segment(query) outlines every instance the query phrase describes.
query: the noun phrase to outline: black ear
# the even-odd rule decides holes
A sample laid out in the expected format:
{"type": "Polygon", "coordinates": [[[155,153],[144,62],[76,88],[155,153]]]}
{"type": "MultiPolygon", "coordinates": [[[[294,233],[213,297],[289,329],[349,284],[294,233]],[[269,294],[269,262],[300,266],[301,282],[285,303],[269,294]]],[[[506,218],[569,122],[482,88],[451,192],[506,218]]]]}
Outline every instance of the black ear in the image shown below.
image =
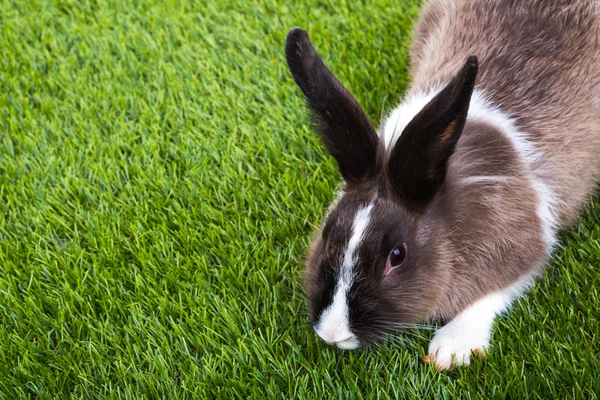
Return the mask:
{"type": "Polygon", "coordinates": [[[287,34],[286,49],[286,58],[291,73],[305,96],[313,117],[317,130],[331,155],[337,160],[341,174],[346,181],[353,182],[375,175],[377,167],[377,150],[379,141],[373,125],[358,103],[334,76],[324,64],[312,45],[307,32],[300,28],[294,28],[287,34]]]}
{"type": "Polygon", "coordinates": [[[453,152],[462,132],[465,123],[478,69],[478,62],[477,57],[471,55],[456,77],[419,112],[405,128],[391,151],[387,166],[388,175],[395,190],[410,208],[421,209],[430,201],[440,188],[445,179],[448,160],[453,152]]]}

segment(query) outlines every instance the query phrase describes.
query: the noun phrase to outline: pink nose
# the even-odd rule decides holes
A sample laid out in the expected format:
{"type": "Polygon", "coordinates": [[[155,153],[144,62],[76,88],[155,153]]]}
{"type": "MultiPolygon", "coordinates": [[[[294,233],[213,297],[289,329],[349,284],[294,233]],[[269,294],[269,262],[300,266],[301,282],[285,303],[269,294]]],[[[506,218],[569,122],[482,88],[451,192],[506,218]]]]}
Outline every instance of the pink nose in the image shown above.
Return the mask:
{"type": "Polygon", "coordinates": [[[321,339],[329,344],[334,344],[338,342],[344,341],[353,337],[347,332],[342,332],[338,329],[315,329],[316,333],[321,339]]]}
{"type": "Polygon", "coordinates": [[[353,335],[346,332],[342,332],[332,331],[322,332],[317,330],[316,332],[319,337],[323,340],[330,345],[335,345],[340,348],[345,349],[354,349],[359,347],[359,342],[357,338],[353,335]]]}

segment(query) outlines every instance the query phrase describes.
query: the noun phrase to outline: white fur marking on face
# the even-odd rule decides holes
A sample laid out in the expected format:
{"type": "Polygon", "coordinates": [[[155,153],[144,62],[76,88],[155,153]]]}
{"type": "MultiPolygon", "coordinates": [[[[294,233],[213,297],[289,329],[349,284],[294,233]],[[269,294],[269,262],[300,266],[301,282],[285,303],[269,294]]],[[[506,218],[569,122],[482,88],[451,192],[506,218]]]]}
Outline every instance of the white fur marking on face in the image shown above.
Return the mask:
{"type": "Polygon", "coordinates": [[[488,183],[496,184],[497,183],[503,183],[510,182],[516,178],[509,176],[468,176],[459,180],[459,183],[467,185],[471,184],[488,183]]]}
{"type": "Polygon", "coordinates": [[[372,203],[367,206],[359,209],[354,218],[351,237],[343,254],[341,266],[336,285],[332,303],[323,311],[318,322],[314,328],[317,334],[325,341],[331,344],[335,344],[342,349],[356,349],[359,345],[358,338],[350,330],[348,303],[347,295],[352,285],[354,276],[353,272],[353,268],[356,263],[356,249],[363,238],[370,219],[372,209],[374,205],[372,203]]]}
{"type": "Polygon", "coordinates": [[[398,107],[391,111],[389,115],[383,124],[379,134],[384,143],[386,149],[390,150],[400,136],[404,129],[408,124],[427,104],[439,91],[439,89],[433,89],[426,93],[420,93],[413,96],[401,103],[398,107]]]}
{"type": "Polygon", "coordinates": [[[543,172],[539,166],[542,160],[542,154],[536,150],[535,145],[528,139],[526,135],[517,128],[515,120],[487,101],[481,91],[477,90],[473,92],[467,119],[471,121],[478,121],[489,124],[503,132],[511,141],[516,151],[531,174],[531,182],[537,193],[539,201],[537,210],[537,214],[541,222],[546,253],[549,255],[557,241],[556,236],[558,229],[558,221],[557,208],[559,204],[559,200],[544,181],[543,172]]]}
{"type": "Polygon", "coordinates": [[[485,349],[489,347],[491,331],[495,317],[507,309],[511,302],[523,294],[533,283],[536,274],[529,274],[505,289],[497,291],[483,297],[464,310],[447,324],[438,330],[430,343],[428,353],[438,369],[447,369],[454,365],[469,365],[472,351],[484,354],[485,349]]]}

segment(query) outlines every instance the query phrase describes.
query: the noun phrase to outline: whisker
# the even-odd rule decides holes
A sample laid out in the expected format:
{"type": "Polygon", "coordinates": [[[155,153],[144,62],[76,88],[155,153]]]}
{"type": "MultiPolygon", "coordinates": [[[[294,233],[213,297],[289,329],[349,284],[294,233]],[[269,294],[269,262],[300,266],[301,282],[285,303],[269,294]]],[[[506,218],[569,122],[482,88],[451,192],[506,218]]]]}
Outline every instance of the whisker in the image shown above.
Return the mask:
{"type": "Polygon", "coordinates": [[[421,338],[426,338],[426,336],[422,333],[418,331],[410,330],[405,330],[391,331],[386,327],[377,327],[383,329],[378,332],[385,334],[386,335],[394,335],[394,336],[398,334],[403,335],[413,336],[421,338]]]}
{"type": "Polygon", "coordinates": [[[283,287],[284,292],[292,296],[297,296],[305,302],[308,302],[308,296],[303,285],[299,282],[287,276],[283,276],[283,281],[286,283],[283,287]]]}
{"type": "Polygon", "coordinates": [[[367,337],[381,340],[382,338],[385,339],[401,337],[407,338],[408,337],[413,337],[422,340],[428,340],[429,338],[423,334],[416,331],[399,331],[395,332],[391,331],[385,327],[374,326],[375,328],[379,328],[376,334],[367,335],[367,337]]]}
{"type": "Polygon", "coordinates": [[[402,332],[401,334],[397,334],[385,332],[379,332],[377,339],[389,342],[413,343],[414,343],[413,339],[424,340],[429,340],[429,338],[425,336],[413,333],[407,332],[402,332]],[[408,335],[405,334],[408,333],[408,335]]]}
{"type": "Polygon", "coordinates": [[[389,321],[381,320],[379,320],[375,322],[378,324],[396,328],[404,328],[422,330],[436,330],[439,328],[435,326],[413,323],[405,323],[389,321]]]}

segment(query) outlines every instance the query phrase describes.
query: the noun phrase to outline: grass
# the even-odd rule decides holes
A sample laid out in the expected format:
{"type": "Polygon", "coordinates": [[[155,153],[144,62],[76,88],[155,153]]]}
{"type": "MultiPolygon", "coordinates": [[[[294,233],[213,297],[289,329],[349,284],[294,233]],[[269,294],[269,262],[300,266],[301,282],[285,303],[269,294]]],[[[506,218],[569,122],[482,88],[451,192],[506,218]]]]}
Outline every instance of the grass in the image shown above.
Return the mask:
{"type": "Polygon", "coordinates": [[[372,398],[516,398],[593,398],[600,390],[600,203],[591,202],[579,226],[565,236],[542,280],[497,325],[491,355],[467,368],[440,374],[418,360],[426,350],[430,332],[420,332],[370,348],[347,353],[326,346],[310,331],[301,283],[302,262],[313,228],[323,217],[339,180],[335,165],[309,128],[301,96],[285,67],[283,45],[287,29],[297,25],[307,28],[325,60],[377,122],[383,105],[388,108],[398,102],[407,86],[407,50],[410,29],[419,12],[419,1],[381,0],[377,4],[328,0],[240,2],[236,0],[172,1],[48,1],[0,0],[0,398],[372,398]]]}

